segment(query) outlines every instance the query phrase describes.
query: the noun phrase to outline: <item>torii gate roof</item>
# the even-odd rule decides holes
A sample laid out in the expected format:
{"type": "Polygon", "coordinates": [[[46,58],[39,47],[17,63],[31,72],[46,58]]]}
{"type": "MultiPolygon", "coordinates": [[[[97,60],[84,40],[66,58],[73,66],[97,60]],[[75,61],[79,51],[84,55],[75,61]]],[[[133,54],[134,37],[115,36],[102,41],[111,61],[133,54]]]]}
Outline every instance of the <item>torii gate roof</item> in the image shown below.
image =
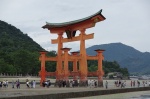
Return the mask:
{"type": "Polygon", "coordinates": [[[52,23],[46,22],[46,26],[45,24],[42,28],[57,28],[66,27],[72,25],[77,24],[90,19],[94,18],[96,16],[100,16],[101,18],[100,22],[101,21],[102,21],[106,19],[101,13],[102,12],[102,8],[101,10],[94,14],[90,16],[80,19],[68,22],[60,23],[52,23]]]}

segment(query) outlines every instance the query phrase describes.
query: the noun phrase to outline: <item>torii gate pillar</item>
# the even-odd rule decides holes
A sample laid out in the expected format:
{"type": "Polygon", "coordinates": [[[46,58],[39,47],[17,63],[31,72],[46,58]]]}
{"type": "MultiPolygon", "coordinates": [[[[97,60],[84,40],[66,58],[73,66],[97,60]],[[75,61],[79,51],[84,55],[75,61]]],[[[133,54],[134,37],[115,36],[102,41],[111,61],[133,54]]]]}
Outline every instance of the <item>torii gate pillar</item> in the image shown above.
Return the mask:
{"type": "Polygon", "coordinates": [[[58,51],[57,49],[58,55],[57,54],[58,57],[56,69],[56,81],[62,80],[63,79],[62,68],[62,57],[61,59],[62,52],[61,48],[63,48],[63,43],[60,41],[62,41],[62,37],[63,33],[61,32],[59,33],[58,34],[58,39],[57,37],[58,41],[58,51]]]}
{"type": "Polygon", "coordinates": [[[64,63],[63,67],[62,71],[63,69],[63,74],[64,78],[63,78],[66,82],[66,86],[69,87],[69,82],[68,78],[69,74],[68,63],[68,51],[70,51],[70,48],[62,48],[61,50],[65,51],[64,52],[64,63]]]}
{"type": "MultiPolygon", "coordinates": [[[[78,61],[79,60],[75,59],[73,61],[73,73],[77,73],[78,71],[77,63],[78,61]]],[[[76,56],[80,53],[78,52],[71,52],[71,54],[74,56],[76,56]]],[[[77,76],[75,75],[73,75],[73,79],[76,80],[77,80],[77,76]]]]}
{"type": "Polygon", "coordinates": [[[102,61],[104,58],[102,53],[106,50],[98,49],[94,51],[98,52],[97,53],[98,59],[98,68],[97,72],[98,78],[98,85],[99,87],[103,87],[103,78],[104,72],[102,66],[102,61]]]}
{"type": "Polygon", "coordinates": [[[80,84],[84,84],[80,86],[82,86],[86,85],[87,77],[88,70],[87,67],[87,56],[86,58],[87,54],[86,53],[85,42],[84,38],[85,34],[85,29],[80,30],[81,33],[80,34],[80,54],[81,58],[80,63],[80,84]]]}
{"type": "Polygon", "coordinates": [[[42,84],[42,82],[45,81],[46,75],[45,64],[45,60],[46,62],[45,57],[47,52],[46,51],[42,51],[40,52],[41,56],[40,55],[41,59],[41,71],[39,73],[41,77],[40,84],[41,86],[42,84]]]}

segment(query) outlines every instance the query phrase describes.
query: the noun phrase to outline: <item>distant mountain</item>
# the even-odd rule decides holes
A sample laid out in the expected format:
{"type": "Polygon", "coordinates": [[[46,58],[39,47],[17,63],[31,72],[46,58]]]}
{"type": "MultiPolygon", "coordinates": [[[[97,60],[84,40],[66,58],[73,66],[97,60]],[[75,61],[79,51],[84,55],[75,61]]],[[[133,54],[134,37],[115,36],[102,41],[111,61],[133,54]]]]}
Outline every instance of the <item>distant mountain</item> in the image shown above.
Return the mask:
{"type": "Polygon", "coordinates": [[[143,53],[130,46],[124,45],[126,44],[118,43],[111,43],[109,44],[95,45],[90,47],[86,49],[88,55],[96,55],[96,52],[93,50],[99,49],[103,49],[105,50],[104,55],[104,60],[111,61],[116,61],[121,65],[119,66],[124,67],[128,68],[129,72],[132,73],[149,74],[150,74],[150,54],[149,52],[145,52],[143,53]]]}

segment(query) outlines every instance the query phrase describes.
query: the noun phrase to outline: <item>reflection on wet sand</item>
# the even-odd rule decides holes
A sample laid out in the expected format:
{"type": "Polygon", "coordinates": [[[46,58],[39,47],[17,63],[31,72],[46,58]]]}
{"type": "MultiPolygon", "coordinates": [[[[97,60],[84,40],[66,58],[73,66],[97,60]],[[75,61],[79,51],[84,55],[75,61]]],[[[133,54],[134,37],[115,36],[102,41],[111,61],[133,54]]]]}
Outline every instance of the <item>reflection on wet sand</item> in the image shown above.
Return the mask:
{"type": "Polygon", "coordinates": [[[73,99],[150,99],[150,91],[138,91],[140,92],[135,92],[123,93],[115,94],[107,95],[93,96],[89,97],[75,98],[70,98],[73,99]]]}

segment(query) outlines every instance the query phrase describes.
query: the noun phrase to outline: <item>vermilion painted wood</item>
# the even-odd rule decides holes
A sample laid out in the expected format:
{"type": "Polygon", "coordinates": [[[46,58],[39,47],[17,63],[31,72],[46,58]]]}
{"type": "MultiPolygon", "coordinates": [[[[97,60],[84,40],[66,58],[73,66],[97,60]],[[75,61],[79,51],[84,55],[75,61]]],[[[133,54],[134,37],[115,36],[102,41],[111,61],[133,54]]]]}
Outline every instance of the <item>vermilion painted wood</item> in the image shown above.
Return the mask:
{"type": "Polygon", "coordinates": [[[86,40],[91,39],[94,37],[94,33],[90,34],[87,34],[85,33],[86,29],[90,28],[95,26],[96,23],[101,21],[105,20],[105,18],[101,13],[101,11],[99,11],[99,12],[89,17],[79,20],[64,23],[53,24],[49,23],[42,27],[45,28],[47,28],[50,32],[52,34],[57,34],[58,36],[58,38],[56,39],[52,39],[51,42],[53,44],[58,44],[57,55],[56,57],[47,57],[45,54],[47,53],[42,51],[40,56],[39,59],[41,62],[41,70],[39,73],[39,74],[41,77],[41,83],[45,80],[46,76],[56,76],[56,80],[68,80],[69,75],[70,76],[73,76],[76,81],[77,78],[75,77],[79,76],[81,82],[85,82],[87,80],[87,76],[98,76],[98,80],[101,84],[102,83],[102,79],[104,72],[102,68],[102,61],[104,58],[102,54],[104,50],[100,50],[100,49],[94,51],[98,52],[96,56],[89,56],[86,54],[85,41],[86,40]],[[74,41],[80,41],[80,52],[72,52],[71,56],[68,52],[70,51],[70,48],[63,48],[63,43],[69,42],[73,42],[74,41]],[[45,61],[57,61],[56,71],[54,73],[50,72],[46,72],[45,67],[45,61]],[[87,64],[87,60],[98,60],[98,70],[94,72],[88,72],[87,64]],[[68,62],[71,61],[73,62],[73,71],[69,71],[68,68],[68,62]],[[78,31],[80,32],[79,36],[77,36],[74,34],[77,30],[78,31]],[[67,34],[67,38],[63,38],[63,34],[65,33],[67,34]],[[77,62],[79,62],[79,70],[77,67],[77,62]],[[69,38],[68,36],[69,34],[69,38]]]}

